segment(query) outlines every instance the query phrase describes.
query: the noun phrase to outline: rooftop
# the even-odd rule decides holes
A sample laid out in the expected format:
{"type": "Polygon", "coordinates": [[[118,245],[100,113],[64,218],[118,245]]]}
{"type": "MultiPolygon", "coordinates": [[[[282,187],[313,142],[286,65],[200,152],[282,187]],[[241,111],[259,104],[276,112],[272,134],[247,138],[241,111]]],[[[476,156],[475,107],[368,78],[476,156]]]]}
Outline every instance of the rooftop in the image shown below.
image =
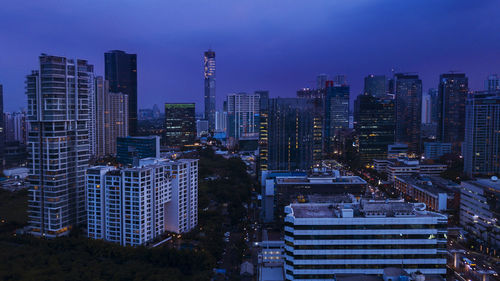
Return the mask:
{"type": "Polygon", "coordinates": [[[394,217],[415,216],[424,217],[443,216],[439,214],[425,211],[425,204],[417,203],[409,203],[402,200],[395,200],[391,201],[385,200],[366,200],[366,199],[359,202],[349,203],[301,203],[291,204],[286,208],[290,208],[288,212],[297,218],[342,218],[357,217],[361,218],[366,217],[394,217]]]}

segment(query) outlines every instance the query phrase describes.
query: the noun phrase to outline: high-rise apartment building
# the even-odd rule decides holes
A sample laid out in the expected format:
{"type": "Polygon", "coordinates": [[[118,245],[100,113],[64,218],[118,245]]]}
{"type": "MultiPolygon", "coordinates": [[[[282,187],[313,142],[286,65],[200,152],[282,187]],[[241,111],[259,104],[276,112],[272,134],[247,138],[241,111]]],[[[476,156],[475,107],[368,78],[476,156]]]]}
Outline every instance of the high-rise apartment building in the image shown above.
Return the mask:
{"type": "Polygon", "coordinates": [[[386,79],[385,75],[374,75],[373,74],[366,76],[364,79],[364,94],[368,94],[378,98],[381,98],[386,96],[386,79]]]}
{"type": "Polygon", "coordinates": [[[420,153],[421,133],[421,119],[422,97],[422,82],[417,75],[409,74],[403,74],[399,73],[394,76],[395,81],[396,119],[396,142],[407,144],[411,153],[420,153]]]}
{"type": "Polygon", "coordinates": [[[500,175],[500,92],[477,92],[470,96],[466,103],[465,126],[465,139],[463,145],[464,167],[464,171],[468,176],[477,175],[500,175]]]}
{"type": "Polygon", "coordinates": [[[95,152],[98,157],[101,157],[107,155],[116,155],[116,147],[117,137],[126,137],[128,134],[128,95],[120,93],[113,93],[109,92],[109,83],[100,76],[95,78],[95,90],[96,96],[95,105],[96,135],[95,133],[96,143],[96,148],[95,152]]]}
{"type": "Polygon", "coordinates": [[[284,230],[285,234],[285,280],[333,280],[337,275],[348,274],[382,275],[384,268],[395,267],[401,268],[410,273],[419,271],[425,274],[446,275],[446,227],[447,219],[446,215],[425,211],[425,204],[390,201],[363,201],[348,203],[309,203],[291,204],[284,209],[286,213],[284,230]]]}
{"type": "Polygon", "coordinates": [[[488,76],[487,80],[485,80],[485,91],[491,92],[500,91],[500,76],[497,74],[492,74],[488,76]]]}
{"type": "Polygon", "coordinates": [[[381,99],[369,94],[363,94],[358,97],[355,103],[356,111],[357,112],[356,117],[355,128],[359,143],[359,151],[362,163],[371,163],[373,159],[382,158],[387,158],[387,150],[389,145],[394,143],[394,133],[395,127],[394,112],[394,101],[391,99],[381,99]]]}
{"type": "Polygon", "coordinates": [[[209,128],[212,132],[215,128],[215,123],[216,101],[216,69],[215,52],[210,49],[204,53],[204,117],[209,123],[209,128]]]}
{"type": "Polygon", "coordinates": [[[163,144],[173,147],[181,147],[185,145],[190,145],[194,143],[196,139],[197,133],[195,113],[195,103],[165,103],[165,124],[164,128],[165,130],[163,144]]]}
{"type": "Polygon", "coordinates": [[[226,132],[227,130],[227,111],[223,111],[219,110],[220,111],[216,111],[215,120],[215,131],[218,132],[226,132]]]}
{"type": "Polygon", "coordinates": [[[87,229],[89,238],[105,240],[127,246],[135,246],[142,245],[158,237],[166,231],[181,233],[189,231],[197,225],[198,176],[198,162],[194,159],[183,159],[175,161],[156,158],[141,159],[137,166],[119,169],[114,167],[104,166],[91,167],[87,170],[86,183],[88,223],[87,229]]]}
{"type": "Polygon", "coordinates": [[[173,189],[172,190],[172,200],[167,204],[165,212],[165,226],[168,231],[179,233],[188,232],[198,225],[198,159],[180,159],[178,160],[169,162],[167,169],[172,178],[173,189]]]}
{"type": "Polygon", "coordinates": [[[85,172],[90,157],[89,128],[90,119],[89,100],[94,97],[94,81],[93,66],[85,60],[67,58],[42,54],[39,58],[40,68],[27,76],[26,85],[26,91],[28,102],[27,120],[29,124],[28,139],[28,167],[30,168],[28,177],[29,193],[29,221],[31,228],[31,233],[38,236],[55,237],[68,234],[73,226],[86,221],[85,191],[85,172]]]}
{"type": "Polygon", "coordinates": [[[452,151],[459,152],[464,139],[465,127],[465,107],[468,91],[468,78],[462,73],[451,73],[440,75],[440,80],[438,88],[438,131],[437,129],[438,138],[441,142],[452,143],[452,151]]]}
{"type": "Polygon", "coordinates": [[[118,137],[116,141],[117,143],[117,160],[119,164],[126,165],[130,165],[134,166],[138,165],[139,160],[145,158],[153,157],[158,158],[160,157],[160,136],[146,136],[134,137],[128,136],[126,137],[118,137]]]}
{"type": "Polygon", "coordinates": [[[137,93],[137,54],[129,54],[120,50],[113,50],[105,53],[105,80],[109,81],[109,91],[113,93],[122,93],[128,96],[128,120],[129,131],[128,135],[133,136],[137,135],[138,100],[137,93]]]}
{"type": "Polygon", "coordinates": [[[227,137],[233,138],[237,140],[241,138],[254,138],[258,137],[259,127],[260,95],[257,93],[252,94],[242,93],[236,93],[234,94],[229,94],[226,99],[227,103],[227,137]]]}
{"type": "Polygon", "coordinates": [[[319,89],[325,89],[326,87],[326,81],[328,81],[328,75],[323,73],[324,74],[319,74],[316,78],[316,88],[319,89]]]}
{"type": "Polygon", "coordinates": [[[4,115],[4,122],[5,142],[18,142],[21,144],[26,144],[27,140],[27,133],[26,116],[26,112],[16,112],[10,113],[6,112],[4,115]]]}
{"type": "MultiPolygon", "coordinates": [[[[335,142],[339,141],[339,134],[341,131],[349,128],[349,113],[350,91],[350,87],[345,84],[337,84],[336,82],[328,81],[326,86],[325,103],[325,115],[324,113],[325,121],[325,128],[324,128],[327,152],[331,153],[335,142]]],[[[346,80],[336,79],[340,82],[346,80]]]]}

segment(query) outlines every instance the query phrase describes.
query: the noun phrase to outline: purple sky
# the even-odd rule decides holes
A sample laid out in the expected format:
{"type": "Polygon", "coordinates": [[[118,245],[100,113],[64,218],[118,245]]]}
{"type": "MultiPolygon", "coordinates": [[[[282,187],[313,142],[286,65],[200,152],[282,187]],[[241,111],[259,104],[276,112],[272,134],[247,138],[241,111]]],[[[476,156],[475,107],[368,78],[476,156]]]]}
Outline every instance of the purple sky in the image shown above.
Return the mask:
{"type": "Polygon", "coordinates": [[[467,0],[326,0],[292,1],[270,0],[153,1],[119,0],[93,1],[3,1],[0,11],[0,83],[4,84],[5,111],[13,111],[25,105],[24,76],[37,66],[38,54],[43,53],[88,59],[95,67],[97,75],[103,75],[104,51],[118,49],[138,54],[138,91],[140,108],[168,102],[197,102],[197,111],[201,111],[203,92],[202,59],[204,51],[211,46],[217,54],[217,99],[219,108],[227,93],[268,89],[271,96],[294,96],[297,89],[306,86],[314,86],[315,76],[320,73],[345,74],[352,87],[352,96],[359,94],[363,86],[363,77],[370,73],[389,75],[391,68],[405,72],[418,72],[423,80],[425,90],[437,86],[438,74],[452,70],[467,72],[472,89],[481,89],[486,75],[500,72],[500,1],[492,0],[471,1],[467,0]]]}

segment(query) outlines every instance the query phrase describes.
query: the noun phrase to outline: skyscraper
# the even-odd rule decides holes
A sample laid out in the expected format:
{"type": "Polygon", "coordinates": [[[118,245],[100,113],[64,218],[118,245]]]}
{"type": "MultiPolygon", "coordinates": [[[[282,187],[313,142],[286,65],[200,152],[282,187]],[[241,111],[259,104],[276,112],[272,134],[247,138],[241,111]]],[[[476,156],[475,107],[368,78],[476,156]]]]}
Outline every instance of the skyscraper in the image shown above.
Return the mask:
{"type": "Polygon", "coordinates": [[[366,76],[364,79],[364,93],[367,94],[380,98],[386,96],[386,79],[385,75],[374,75],[373,74],[366,76]]]}
{"type": "Polygon", "coordinates": [[[469,97],[466,104],[465,129],[465,140],[463,144],[464,167],[464,171],[468,176],[479,175],[500,175],[500,92],[492,92],[484,93],[475,93],[469,97]]]}
{"type": "Polygon", "coordinates": [[[204,107],[204,117],[209,123],[209,129],[214,132],[215,128],[215,122],[216,100],[216,73],[215,52],[210,49],[204,53],[204,107]]]}
{"type": "MultiPolygon", "coordinates": [[[[267,146],[261,135],[260,143],[262,148],[267,152],[267,164],[264,160],[260,164],[261,168],[265,167],[269,170],[288,170],[292,171],[298,169],[305,170],[310,169],[316,159],[314,159],[315,143],[313,138],[314,134],[314,112],[316,109],[313,99],[293,98],[275,98],[269,99],[267,125],[268,129],[267,146]]],[[[261,161],[263,155],[261,153],[261,161]]]]}
{"type": "Polygon", "coordinates": [[[242,93],[235,93],[227,96],[227,137],[233,138],[238,140],[242,137],[258,137],[259,127],[260,95],[257,93],[252,94],[242,93]]]}
{"type": "Polygon", "coordinates": [[[128,115],[129,135],[133,136],[137,135],[137,116],[138,111],[137,96],[137,54],[128,54],[120,50],[113,50],[105,53],[105,80],[109,81],[109,90],[113,93],[122,93],[128,95],[128,115]]]}
{"type": "Polygon", "coordinates": [[[34,71],[26,78],[26,93],[28,97],[28,106],[27,119],[29,124],[28,139],[29,154],[28,163],[30,169],[28,177],[29,195],[29,221],[31,228],[31,233],[38,236],[55,237],[68,234],[73,225],[86,222],[85,189],[85,170],[88,166],[89,156],[89,124],[90,120],[89,101],[94,95],[94,81],[93,66],[82,60],[42,54],[39,58],[40,69],[34,71]]]}
{"type": "Polygon", "coordinates": [[[258,169],[258,174],[260,177],[260,171],[268,170],[268,165],[269,149],[268,145],[269,137],[269,91],[255,91],[260,95],[259,116],[259,146],[258,169]]]}
{"type": "Polygon", "coordinates": [[[95,136],[96,140],[96,155],[100,157],[107,155],[116,155],[116,143],[117,137],[124,137],[128,135],[128,95],[120,93],[110,93],[108,81],[99,76],[95,80],[96,104],[95,108],[96,116],[96,132],[95,136]]]}
{"type": "Polygon", "coordinates": [[[431,105],[430,115],[431,123],[433,123],[437,125],[438,119],[438,110],[439,112],[438,103],[438,92],[436,88],[429,88],[427,94],[429,96],[431,105]]]}
{"type": "Polygon", "coordinates": [[[339,132],[349,128],[349,113],[350,91],[349,85],[343,84],[338,84],[329,80],[326,85],[325,106],[325,126],[326,150],[331,153],[332,152],[334,143],[339,140],[339,132]]]}
{"type": "Polygon", "coordinates": [[[468,90],[468,78],[462,73],[450,73],[440,75],[440,80],[438,90],[438,138],[441,142],[450,143],[452,144],[452,150],[456,152],[460,152],[460,146],[464,139],[465,127],[465,106],[468,90]]]}
{"type": "Polygon", "coordinates": [[[195,103],[165,103],[165,134],[163,143],[168,146],[177,147],[193,144],[196,138],[197,132],[195,114],[195,103]]]}
{"type": "Polygon", "coordinates": [[[422,82],[417,75],[399,73],[394,75],[395,83],[396,107],[396,142],[408,144],[409,152],[418,154],[421,150],[420,145],[421,113],[422,103],[422,82]]]}
{"type": "Polygon", "coordinates": [[[395,127],[394,112],[394,101],[391,99],[381,99],[368,94],[359,95],[355,103],[357,116],[355,128],[359,143],[359,151],[362,163],[371,163],[373,159],[383,159],[387,158],[387,150],[389,145],[394,143],[394,131],[395,127]]]}

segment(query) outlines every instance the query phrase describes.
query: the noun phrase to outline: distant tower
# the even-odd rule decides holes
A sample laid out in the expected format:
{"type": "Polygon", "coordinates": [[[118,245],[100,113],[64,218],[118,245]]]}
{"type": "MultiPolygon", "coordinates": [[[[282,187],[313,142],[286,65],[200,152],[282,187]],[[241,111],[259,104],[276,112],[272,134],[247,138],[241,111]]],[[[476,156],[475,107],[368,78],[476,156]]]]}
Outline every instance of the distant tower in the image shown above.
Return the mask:
{"type": "Polygon", "coordinates": [[[368,94],[373,96],[377,98],[381,98],[385,96],[386,96],[386,79],[385,75],[374,75],[373,74],[366,76],[364,79],[364,94],[368,94]]]}
{"type": "Polygon", "coordinates": [[[210,49],[204,53],[204,102],[205,104],[204,117],[208,122],[210,131],[215,131],[215,122],[216,100],[216,71],[215,56],[215,52],[210,49]]]}
{"type": "Polygon", "coordinates": [[[326,85],[326,81],[328,80],[328,75],[326,74],[319,74],[316,79],[316,84],[317,82],[316,89],[325,89],[326,85]]]}
{"type": "Polygon", "coordinates": [[[410,74],[404,74],[400,73],[394,75],[396,100],[396,142],[404,143],[408,145],[409,151],[417,154],[420,152],[421,122],[422,96],[422,81],[420,80],[418,75],[410,74]]]}
{"type": "Polygon", "coordinates": [[[441,142],[452,143],[452,147],[453,151],[458,152],[460,151],[461,143],[464,139],[465,127],[465,109],[468,91],[468,79],[464,73],[449,73],[440,75],[438,90],[438,137],[441,142]]]}
{"type": "Polygon", "coordinates": [[[137,54],[129,54],[119,50],[114,50],[105,53],[105,80],[109,80],[109,91],[113,93],[122,93],[128,95],[129,135],[133,136],[137,135],[137,116],[138,111],[137,106],[137,54]]]}

